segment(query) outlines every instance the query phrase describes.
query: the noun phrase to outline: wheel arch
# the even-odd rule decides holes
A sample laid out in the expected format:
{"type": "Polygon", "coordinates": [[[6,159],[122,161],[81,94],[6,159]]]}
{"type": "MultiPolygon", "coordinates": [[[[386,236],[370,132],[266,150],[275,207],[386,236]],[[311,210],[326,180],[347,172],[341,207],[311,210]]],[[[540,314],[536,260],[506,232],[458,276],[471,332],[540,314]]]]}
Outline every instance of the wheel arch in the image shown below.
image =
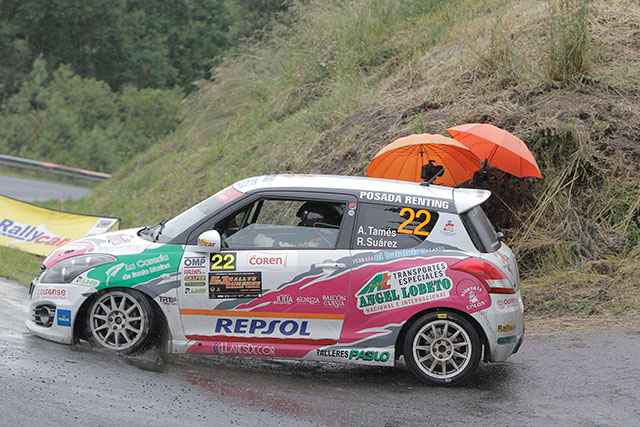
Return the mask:
{"type": "Polygon", "coordinates": [[[434,312],[449,312],[461,316],[471,324],[478,334],[483,350],[483,360],[486,361],[488,345],[488,340],[485,331],[477,320],[463,311],[447,307],[433,307],[418,312],[411,316],[404,324],[398,334],[395,345],[395,351],[396,357],[404,354],[404,341],[408,331],[413,324],[424,315],[434,312]]]}
{"type": "Polygon", "coordinates": [[[168,321],[164,312],[157,301],[144,291],[130,287],[114,286],[95,292],[83,302],[79,309],[75,319],[73,333],[73,342],[76,343],[81,339],[87,339],[84,319],[88,309],[94,300],[105,293],[114,290],[132,290],[137,291],[144,296],[151,306],[154,314],[160,326],[154,335],[155,344],[165,346],[167,345],[170,333],[168,325],[168,321]]]}

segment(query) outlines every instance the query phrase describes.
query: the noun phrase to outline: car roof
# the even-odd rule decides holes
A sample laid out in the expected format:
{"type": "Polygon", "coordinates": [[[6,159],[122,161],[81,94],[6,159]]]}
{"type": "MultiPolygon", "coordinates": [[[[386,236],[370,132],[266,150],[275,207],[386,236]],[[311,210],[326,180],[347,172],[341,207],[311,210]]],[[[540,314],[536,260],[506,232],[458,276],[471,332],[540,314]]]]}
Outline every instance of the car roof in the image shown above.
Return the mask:
{"type": "Polygon", "coordinates": [[[440,208],[445,205],[447,207],[439,210],[462,213],[484,202],[492,194],[487,190],[454,188],[432,184],[428,186],[413,182],[364,177],[309,174],[281,174],[251,177],[237,182],[232,186],[237,190],[246,193],[256,191],[272,189],[301,190],[312,190],[355,194],[361,201],[384,202],[390,201],[387,196],[395,195],[400,197],[411,196],[421,197],[433,201],[429,207],[440,208]]]}

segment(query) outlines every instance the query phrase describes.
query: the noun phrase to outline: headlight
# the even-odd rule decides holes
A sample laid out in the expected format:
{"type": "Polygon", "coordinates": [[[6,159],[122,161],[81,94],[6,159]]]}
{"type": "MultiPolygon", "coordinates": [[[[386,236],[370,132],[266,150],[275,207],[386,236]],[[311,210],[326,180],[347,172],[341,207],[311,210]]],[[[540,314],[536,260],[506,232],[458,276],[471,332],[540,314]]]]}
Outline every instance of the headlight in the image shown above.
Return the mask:
{"type": "Polygon", "coordinates": [[[116,262],[117,258],[111,255],[105,254],[88,254],[71,257],[57,263],[45,272],[41,279],[41,283],[69,283],[82,273],[92,268],[105,264],[116,262]]]}

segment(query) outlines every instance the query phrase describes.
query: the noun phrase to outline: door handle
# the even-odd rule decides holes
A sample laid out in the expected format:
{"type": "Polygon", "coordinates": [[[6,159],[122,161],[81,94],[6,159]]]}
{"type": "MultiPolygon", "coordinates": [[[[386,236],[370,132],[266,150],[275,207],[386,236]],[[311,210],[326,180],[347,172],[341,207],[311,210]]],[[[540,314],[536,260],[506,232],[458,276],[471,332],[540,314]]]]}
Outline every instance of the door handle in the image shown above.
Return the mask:
{"type": "Polygon", "coordinates": [[[313,264],[315,268],[326,269],[344,269],[346,268],[346,264],[342,263],[330,262],[326,262],[324,263],[313,264]]]}

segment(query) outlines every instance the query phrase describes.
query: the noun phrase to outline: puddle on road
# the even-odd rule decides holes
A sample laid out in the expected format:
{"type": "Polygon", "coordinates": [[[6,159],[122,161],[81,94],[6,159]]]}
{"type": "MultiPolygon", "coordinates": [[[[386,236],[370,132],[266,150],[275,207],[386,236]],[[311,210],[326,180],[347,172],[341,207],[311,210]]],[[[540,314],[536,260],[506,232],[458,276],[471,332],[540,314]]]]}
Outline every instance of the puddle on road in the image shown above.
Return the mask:
{"type": "Polygon", "coordinates": [[[191,384],[200,387],[222,398],[230,398],[237,402],[241,402],[247,406],[255,408],[265,409],[271,412],[286,415],[307,415],[307,412],[302,405],[287,399],[278,398],[267,390],[253,390],[249,388],[243,387],[238,384],[230,384],[210,379],[197,375],[188,375],[184,378],[191,384]]]}

